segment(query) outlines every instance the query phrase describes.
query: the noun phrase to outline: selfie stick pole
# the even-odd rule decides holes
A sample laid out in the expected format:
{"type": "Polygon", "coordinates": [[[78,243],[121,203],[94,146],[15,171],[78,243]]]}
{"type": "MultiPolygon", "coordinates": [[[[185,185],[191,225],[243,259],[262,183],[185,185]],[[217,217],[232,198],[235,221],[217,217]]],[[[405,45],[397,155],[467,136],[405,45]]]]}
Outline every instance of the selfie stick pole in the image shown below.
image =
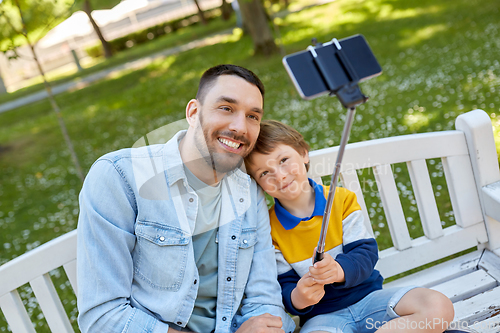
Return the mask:
{"type": "Polygon", "coordinates": [[[356,105],[366,102],[368,98],[362,93],[358,86],[359,78],[356,72],[352,66],[348,58],[344,53],[340,44],[335,38],[331,41],[337,48],[336,52],[338,59],[345,71],[350,83],[338,90],[334,90],[334,79],[329,72],[324,59],[318,55],[314,47],[307,48],[311,53],[316,64],[323,78],[330,89],[331,93],[337,95],[343,106],[347,108],[348,112],[342,135],[334,170],[332,177],[322,222],[322,227],[320,236],[314,259],[314,263],[322,260],[324,256],[326,237],[330,216],[331,210],[334,200],[335,193],[340,172],[342,160],[353,122],[356,109],[356,105]]]}
{"type": "Polygon", "coordinates": [[[325,210],[323,217],[322,226],[321,232],[314,260],[314,264],[315,263],[322,260],[324,255],[324,250],[328,225],[330,218],[331,208],[333,204],[336,189],[346,144],[347,144],[353,121],[356,110],[355,106],[348,108],[348,112],[342,135],[337,157],[332,176],[331,183],[327,199],[325,210]]]}

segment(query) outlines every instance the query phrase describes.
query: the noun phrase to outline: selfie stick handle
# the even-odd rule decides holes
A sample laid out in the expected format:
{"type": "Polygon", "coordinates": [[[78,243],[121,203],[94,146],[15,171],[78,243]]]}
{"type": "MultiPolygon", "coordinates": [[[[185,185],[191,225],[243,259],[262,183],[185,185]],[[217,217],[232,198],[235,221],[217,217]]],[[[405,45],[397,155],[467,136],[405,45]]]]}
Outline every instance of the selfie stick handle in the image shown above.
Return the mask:
{"type": "Polygon", "coordinates": [[[326,235],[330,218],[331,208],[333,204],[334,200],[335,192],[340,172],[341,166],[346,144],[347,144],[353,121],[356,110],[355,106],[349,108],[340,143],[336,161],[333,172],[325,209],[323,216],[321,233],[320,236],[314,259],[314,263],[322,260],[324,255],[324,251],[325,245],[326,235]]]}

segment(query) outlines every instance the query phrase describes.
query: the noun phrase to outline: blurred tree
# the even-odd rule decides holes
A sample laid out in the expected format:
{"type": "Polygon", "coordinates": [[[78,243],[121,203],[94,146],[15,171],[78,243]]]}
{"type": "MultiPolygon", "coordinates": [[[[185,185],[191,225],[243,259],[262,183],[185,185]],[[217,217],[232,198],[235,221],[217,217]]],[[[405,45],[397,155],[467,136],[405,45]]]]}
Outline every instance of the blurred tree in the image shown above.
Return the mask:
{"type": "Polygon", "coordinates": [[[0,94],[3,94],[7,92],[3,79],[1,75],[1,72],[0,75],[0,94]]]}
{"type": "Polygon", "coordinates": [[[221,15],[223,20],[225,21],[229,20],[231,14],[232,8],[231,10],[231,6],[226,0],[222,0],[221,9],[221,15]]]}
{"type": "MultiPolygon", "coordinates": [[[[23,37],[32,54],[32,59],[36,64],[44,83],[50,103],[56,115],[65,141],[72,158],[78,176],[83,182],[84,178],[82,170],[64,121],[61,114],[60,109],[52,93],[51,87],[45,77],[45,73],[37,56],[35,48],[36,43],[39,39],[32,39],[34,34],[29,29],[38,30],[42,27],[42,30],[49,29],[62,13],[58,12],[56,4],[56,0],[52,1],[48,0],[0,0],[0,28],[2,28],[1,38],[10,40],[10,43],[2,43],[1,51],[5,53],[9,59],[19,57],[17,50],[18,45],[15,44],[16,37],[23,37]]],[[[38,34],[42,36],[46,33],[38,34]]]]}
{"type": "Polygon", "coordinates": [[[272,33],[268,23],[268,16],[262,4],[261,0],[238,0],[243,19],[243,23],[247,29],[253,41],[254,47],[254,54],[259,55],[264,55],[268,56],[277,52],[278,50],[272,33]]]}
{"type": "MultiPolygon", "coordinates": [[[[89,0],[83,0],[82,5],[81,4],[82,9],[87,15],[91,24],[92,24],[93,28],[97,35],[103,47],[105,57],[107,58],[111,58],[113,54],[112,49],[110,43],[106,40],[101,31],[100,28],[95,21],[92,16],[93,7],[91,1],[89,0]]],[[[103,4],[102,3],[100,7],[97,8],[102,9],[102,5],[108,6],[110,2],[103,4]]],[[[115,0],[114,6],[115,5],[120,2],[118,1],[120,0],[115,0]]]]}
{"type": "Polygon", "coordinates": [[[198,11],[198,15],[202,24],[205,25],[207,25],[207,21],[205,17],[205,15],[199,4],[198,0],[194,0],[196,6],[198,11]]]}

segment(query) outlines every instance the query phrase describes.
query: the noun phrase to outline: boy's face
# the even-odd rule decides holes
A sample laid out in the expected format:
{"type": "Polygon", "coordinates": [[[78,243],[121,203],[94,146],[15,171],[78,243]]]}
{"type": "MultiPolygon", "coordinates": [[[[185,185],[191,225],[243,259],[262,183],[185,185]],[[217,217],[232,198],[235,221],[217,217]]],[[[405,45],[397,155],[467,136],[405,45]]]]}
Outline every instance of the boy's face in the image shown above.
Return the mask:
{"type": "Polygon", "coordinates": [[[251,162],[249,165],[249,173],[263,189],[267,193],[281,202],[286,201],[292,201],[298,198],[300,194],[306,190],[309,185],[305,163],[308,163],[309,158],[307,153],[303,156],[290,146],[283,144],[279,144],[271,153],[267,155],[254,152],[251,157],[251,162]]]}

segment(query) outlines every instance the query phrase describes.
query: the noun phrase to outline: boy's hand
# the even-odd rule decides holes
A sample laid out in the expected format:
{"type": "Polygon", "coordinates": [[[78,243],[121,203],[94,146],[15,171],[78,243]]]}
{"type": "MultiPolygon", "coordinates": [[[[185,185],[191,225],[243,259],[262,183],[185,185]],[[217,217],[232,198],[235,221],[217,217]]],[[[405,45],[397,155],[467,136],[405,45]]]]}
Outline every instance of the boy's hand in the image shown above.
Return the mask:
{"type": "Polygon", "coordinates": [[[309,275],[313,278],[316,283],[323,285],[329,284],[337,282],[344,282],[345,280],[344,272],[342,268],[339,263],[332,258],[328,253],[325,252],[323,260],[317,262],[309,268],[309,275]]]}
{"type": "Polygon", "coordinates": [[[316,283],[312,277],[307,274],[305,274],[298,282],[296,287],[293,290],[291,294],[291,300],[293,305],[297,310],[301,310],[307,307],[318,303],[323,297],[325,293],[323,285],[316,283]]]}

